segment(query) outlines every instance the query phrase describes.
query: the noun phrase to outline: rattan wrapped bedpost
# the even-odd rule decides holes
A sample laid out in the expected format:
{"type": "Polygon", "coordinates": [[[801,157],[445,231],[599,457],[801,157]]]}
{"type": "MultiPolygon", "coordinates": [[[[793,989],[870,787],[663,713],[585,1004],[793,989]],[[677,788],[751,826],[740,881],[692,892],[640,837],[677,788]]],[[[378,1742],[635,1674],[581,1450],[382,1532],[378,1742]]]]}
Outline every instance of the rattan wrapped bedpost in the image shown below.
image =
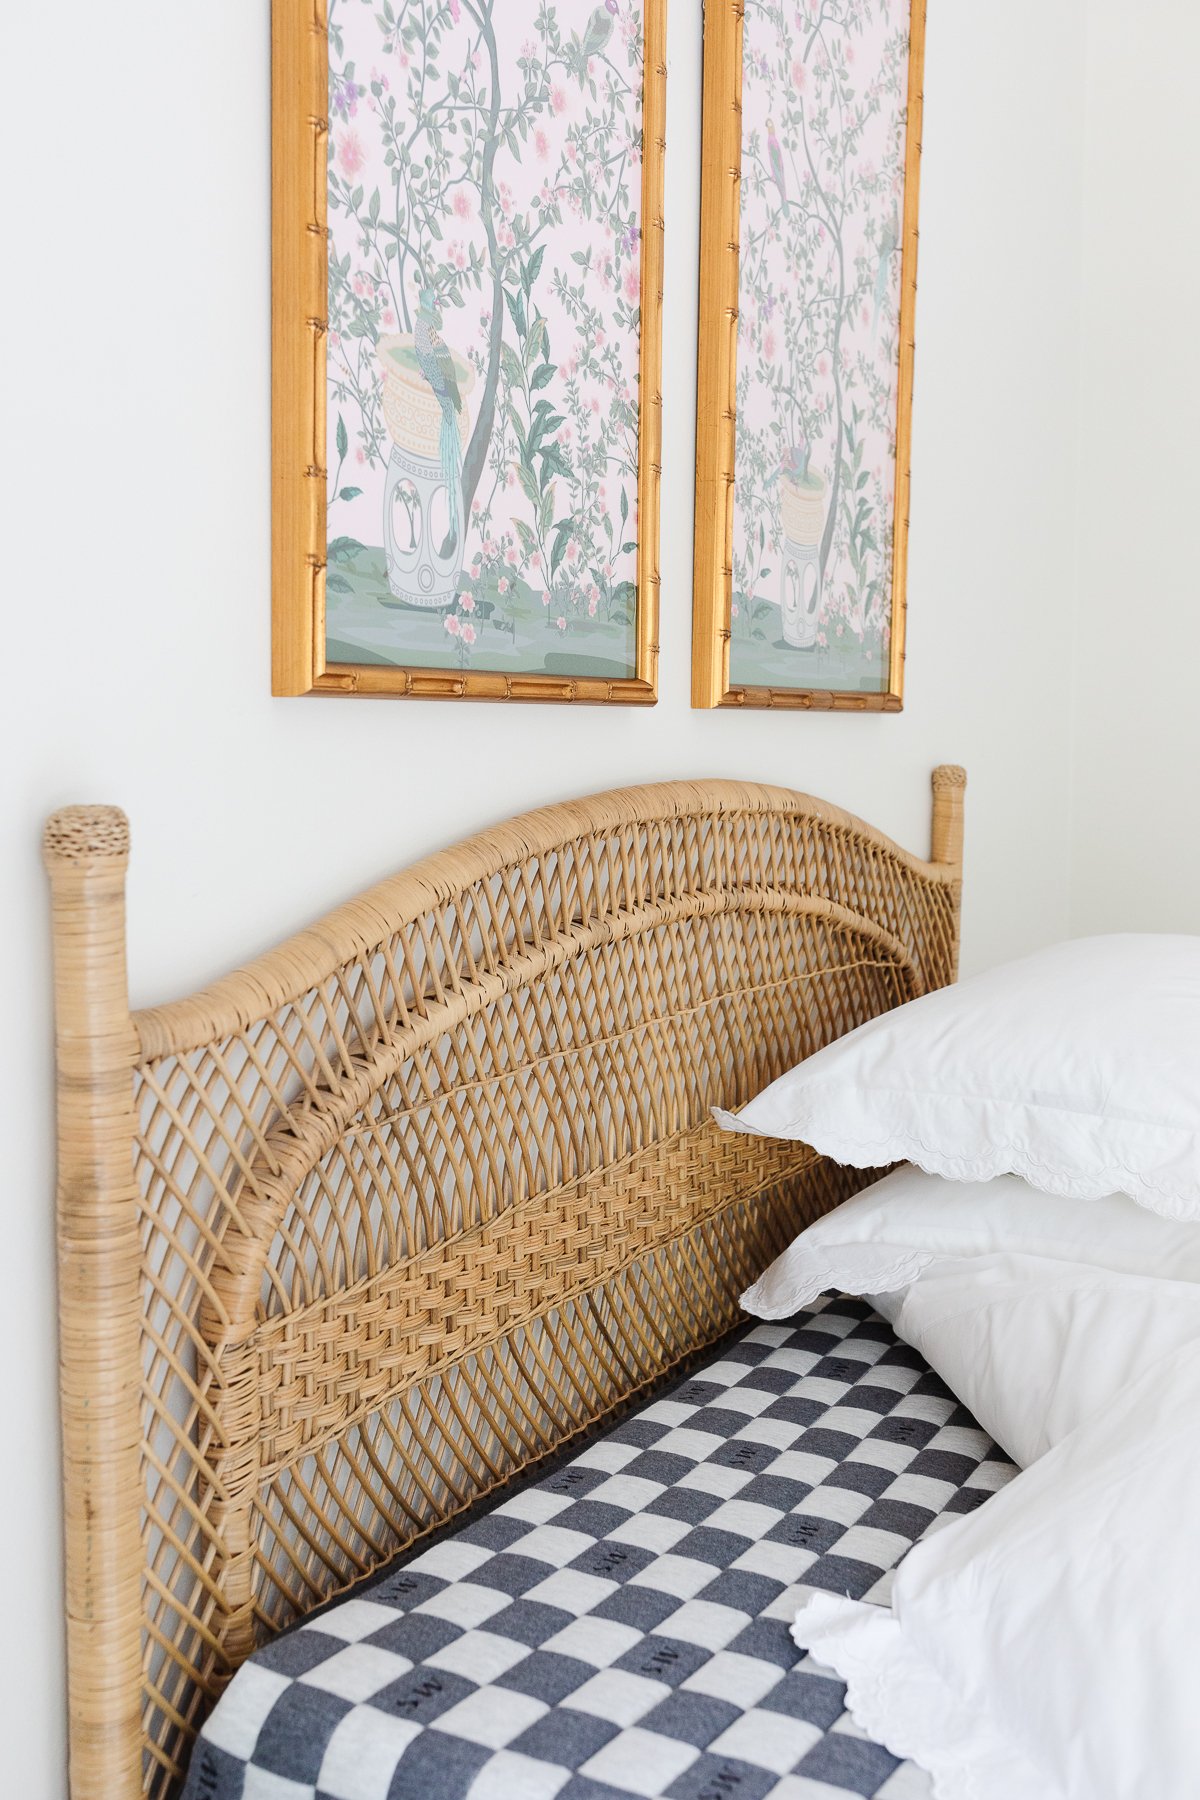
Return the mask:
{"type": "Polygon", "coordinates": [[[138,1215],[133,1173],[135,1032],[130,1019],[126,981],[124,888],[129,830],[124,814],[111,807],[72,807],[52,815],[44,836],[44,854],[52,886],[58,1085],[58,1215],[62,1424],[66,1504],[65,1531],[71,1800],[128,1800],[141,1792],[142,1674],[138,1632],[144,1559],[138,1507],[129,1503],[140,1483],[140,1304],[138,1215]]]}

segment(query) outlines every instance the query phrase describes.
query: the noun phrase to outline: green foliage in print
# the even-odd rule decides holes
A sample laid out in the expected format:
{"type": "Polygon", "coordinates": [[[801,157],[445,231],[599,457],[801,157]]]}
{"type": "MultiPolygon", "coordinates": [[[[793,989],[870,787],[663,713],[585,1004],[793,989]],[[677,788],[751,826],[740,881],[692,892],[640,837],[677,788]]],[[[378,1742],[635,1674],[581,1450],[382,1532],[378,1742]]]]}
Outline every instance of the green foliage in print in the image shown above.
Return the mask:
{"type": "Polygon", "coordinates": [[[529,8],[482,0],[333,0],[330,17],[329,556],[328,650],[332,660],[624,675],[633,670],[637,518],[642,46],[641,0],[562,0],[529,8]],[[417,578],[431,545],[437,552],[425,595],[417,578]]]}
{"type": "Polygon", "coordinates": [[[896,412],[909,12],[901,0],[746,0],[745,16],[732,668],[735,682],[876,692],[886,686],[891,606],[896,412]]]}

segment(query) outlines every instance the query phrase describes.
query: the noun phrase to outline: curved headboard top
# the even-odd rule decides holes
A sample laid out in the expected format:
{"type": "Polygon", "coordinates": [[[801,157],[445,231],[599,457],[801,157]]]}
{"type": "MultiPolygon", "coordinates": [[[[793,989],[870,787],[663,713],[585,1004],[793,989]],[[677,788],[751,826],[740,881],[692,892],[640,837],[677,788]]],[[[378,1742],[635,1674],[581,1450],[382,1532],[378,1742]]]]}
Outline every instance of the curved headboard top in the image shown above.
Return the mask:
{"type": "MultiPolygon", "coordinates": [[[[239,1029],[307,987],[320,986],[345,960],[362,954],[406,922],[438,907],[470,885],[579,839],[627,826],[713,814],[802,816],[850,834],[927,882],[952,885],[961,879],[962,831],[961,794],[967,783],[963,767],[947,764],[933,770],[934,820],[931,859],[920,858],[862,819],[828,802],[781,786],[718,778],[636,785],[535,809],[428,856],[377,883],[278,946],[184,1000],[140,1010],[134,1017],[145,1058],[193,1048],[218,1033],[239,1029]]],[[[116,813],[113,808],[71,808],[64,813],[116,813]]]]}
{"type": "Polygon", "coordinates": [[[625,789],[536,811],[414,865],[192,997],[131,1015],[125,983],[124,881],[129,828],[115,808],[73,808],[53,817],[44,839],[54,907],[58,1031],[60,1288],[73,1800],[166,1800],[176,1791],[195,1730],[225,1679],[255,1645],[604,1416],[738,1320],[737,1295],[803,1225],[871,1179],[798,1146],[718,1131],[710,1108],[739,1105],[779,1072],[857,1024],[955,976],[961,867],[963,771],[934,772],[932,858],[923,861],[840,808],[779,788],[725,780],[625,789]]]}

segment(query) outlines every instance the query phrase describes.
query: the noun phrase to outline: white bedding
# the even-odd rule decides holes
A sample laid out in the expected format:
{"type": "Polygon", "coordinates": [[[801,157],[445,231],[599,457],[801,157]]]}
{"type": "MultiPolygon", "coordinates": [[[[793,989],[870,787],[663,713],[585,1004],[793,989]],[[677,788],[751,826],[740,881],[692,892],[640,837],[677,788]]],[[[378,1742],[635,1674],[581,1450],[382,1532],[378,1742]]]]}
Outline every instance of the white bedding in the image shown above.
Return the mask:
{"type": "Polygon", "coordinates": [[[932,1773],[937,1800],[1192,1800],[1200,1790],[1200,1537],[1200,1344],[1194,1343],[1147,1369],[1106,1411],[1079,1428],[976,1512],[937,1531],[908,1554],[895,1579],[890,1610],[825,1594],[813,1596],[799,1611],[793,1636],[848,1683],[850,1708],[859,1725],[897,1754],[913,1758],[932,1773]]]}
{"type": "Polygon", "coordinates": [[[1018,1465],[1026,1466],[1119,1396],[1126,1383],[1168,1351],[1200,1337],[1200,1225],[1163,1220],[1119,1194],[1084,1203],[1041,1194],[1009,1175],[980,1185],[951,1182],[910,1167],[899,1170],[826,1215],[798,1236],[743,1297],[745,1310],[766,1319],[787,1318],[827,1289],[864,1295],[924,1357],[1018,1465]]]}
{"type": "Polygon", "coordinates": [[[1200,936],[1120,935],[1066,942],[890,1010],[835,1041],[779,1078],[737,1114],[717,1113],[726,1129],[801,1140],[841,1163],[869,1169],[904,1160],[951,1179],[980,1183],[1002,1173],[1017,1173],[1041,1191],[1086,1200],[1117,1191],[1170,1218],[1200,1219],[1200,936]]]}

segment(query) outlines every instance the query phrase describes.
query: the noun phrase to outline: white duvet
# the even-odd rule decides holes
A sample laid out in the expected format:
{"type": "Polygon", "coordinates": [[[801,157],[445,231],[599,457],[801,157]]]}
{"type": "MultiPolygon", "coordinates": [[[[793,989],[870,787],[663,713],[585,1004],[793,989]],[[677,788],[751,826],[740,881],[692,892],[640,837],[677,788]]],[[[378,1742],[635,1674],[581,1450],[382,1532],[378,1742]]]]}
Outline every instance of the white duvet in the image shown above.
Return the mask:
{"type": "Polygon", "coordinates": [[[1131,1382],[1104,1412],[1081,1425],[974,1513],[939,1530],[910,1552],[896,1575],[891,1610],[820,1593],[801,1608],[792,1635],[847,1682],[849,1708],[866,1733],[932,1772],[936,1800],[1196,1800],[1200,1780],[1200,1341],[1169,1353],[1131,1382]]]}

